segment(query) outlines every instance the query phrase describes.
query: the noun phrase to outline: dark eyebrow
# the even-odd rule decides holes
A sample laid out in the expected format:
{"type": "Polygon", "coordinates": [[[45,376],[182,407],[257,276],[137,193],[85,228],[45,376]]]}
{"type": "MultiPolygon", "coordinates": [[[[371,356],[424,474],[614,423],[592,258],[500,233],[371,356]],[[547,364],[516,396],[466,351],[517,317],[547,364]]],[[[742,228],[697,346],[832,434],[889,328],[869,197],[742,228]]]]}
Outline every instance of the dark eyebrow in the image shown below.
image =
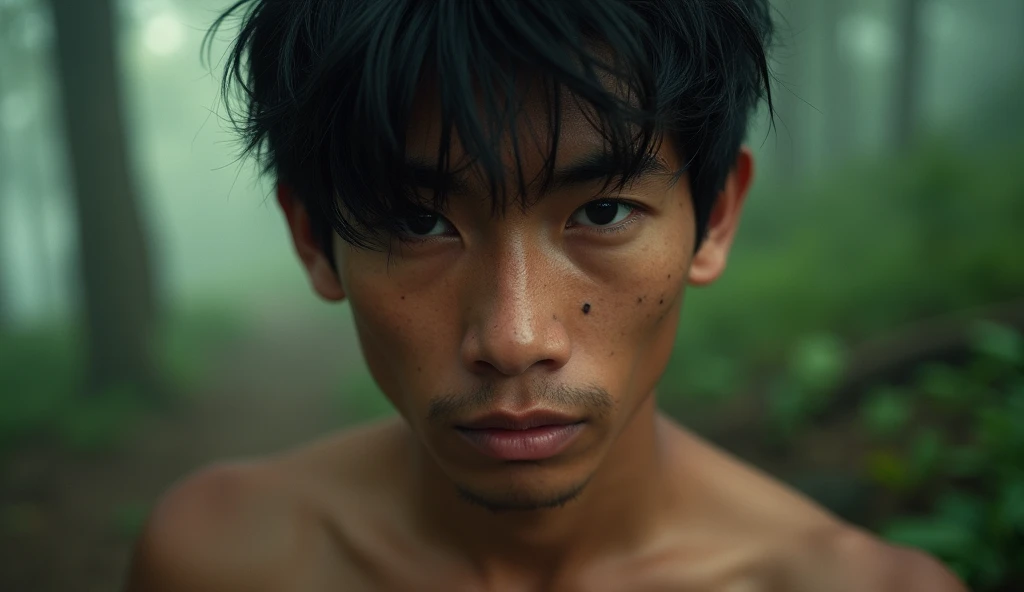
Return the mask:
{"type": "MultiPolygon", "coordinates": [[[[619,161],[610,153],[605,150],[584,155],[568,166],[555,171],[548,192],[588,185],[600,181],[605,181],[622,173],[619,169],[619,161]]],[[[648,153],[643,158],[630,179],[634,181],[656,174],[671,174],[667,163],[658,156],[648,153]]]]}
{"type": "MultiPolygon", "coordinates": [[[[555,170],[549,185],[542,193],[549,193],[608,180],[619,174],[619,161],[609,152],[601,150],[584,155],[565,167],[555,170]]],[[[406,178],[411,186],[442,191],[449,194],[469,194],[469,186],[462,172],[438,172],[436,167],[423,160],[411,159],[405,163],[406,178]]],[[[643,158],[630,180],[636,181],[652,175],[672,175],[669,167],[663,159],[653,154],[647,154],[643,158]]]]}

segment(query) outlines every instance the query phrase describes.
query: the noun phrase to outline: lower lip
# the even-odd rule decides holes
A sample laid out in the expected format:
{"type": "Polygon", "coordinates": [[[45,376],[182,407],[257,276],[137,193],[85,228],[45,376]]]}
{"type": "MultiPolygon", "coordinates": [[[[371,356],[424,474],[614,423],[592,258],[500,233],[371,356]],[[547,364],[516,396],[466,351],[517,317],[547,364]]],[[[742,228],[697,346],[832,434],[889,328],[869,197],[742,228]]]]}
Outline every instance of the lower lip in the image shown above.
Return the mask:
{"type": "Polygon", "coordinates": [[[565,450],[582,430],[583,423],[542,426],[523,430],[495,429],[472,429],[458,428],[458,433],[482,453],[488,456],[502,460],[515,461],[533,461],[546,459],[554,456],[565,450]]]}

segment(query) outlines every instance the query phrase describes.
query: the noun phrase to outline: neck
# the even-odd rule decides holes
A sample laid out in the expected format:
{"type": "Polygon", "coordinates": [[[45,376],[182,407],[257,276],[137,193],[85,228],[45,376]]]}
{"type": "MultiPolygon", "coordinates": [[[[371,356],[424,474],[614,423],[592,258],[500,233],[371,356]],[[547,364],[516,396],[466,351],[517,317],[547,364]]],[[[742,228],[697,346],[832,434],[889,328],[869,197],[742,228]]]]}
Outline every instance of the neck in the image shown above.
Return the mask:
{"type": "Polygon", "coordinates": [[[464,500],[422,447],[417,446],[415,501],[419,520],[426,532],[451,546],[488,580],[506,579],[506,574],[514,574],[517,579],[547,578],[616,549],[637,548],[641,540],[648,540],[668,506],[668,479],[663,478],[667,470],[664,449],[670,427],[656,412],[655,399],[652,393],[640,406],[605,454],[602,463],[577,498],[556,509],[492,512],[464,500]]]}

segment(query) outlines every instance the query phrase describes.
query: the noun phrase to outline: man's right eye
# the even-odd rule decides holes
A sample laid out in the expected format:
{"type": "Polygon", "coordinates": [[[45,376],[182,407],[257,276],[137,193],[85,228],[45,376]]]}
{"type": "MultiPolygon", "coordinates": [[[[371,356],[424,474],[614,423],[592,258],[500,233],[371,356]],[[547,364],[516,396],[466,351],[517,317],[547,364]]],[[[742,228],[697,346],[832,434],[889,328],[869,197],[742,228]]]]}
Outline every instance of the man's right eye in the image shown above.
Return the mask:
{"type": "Polygon", "coordinates": [[[406,216],[399,221],[399,227],[402,234],[406,237],[414,239],[425,238],[450,234],[454,229],[450,222],[441,215],[433,212],[424,212],[406,216]]]}

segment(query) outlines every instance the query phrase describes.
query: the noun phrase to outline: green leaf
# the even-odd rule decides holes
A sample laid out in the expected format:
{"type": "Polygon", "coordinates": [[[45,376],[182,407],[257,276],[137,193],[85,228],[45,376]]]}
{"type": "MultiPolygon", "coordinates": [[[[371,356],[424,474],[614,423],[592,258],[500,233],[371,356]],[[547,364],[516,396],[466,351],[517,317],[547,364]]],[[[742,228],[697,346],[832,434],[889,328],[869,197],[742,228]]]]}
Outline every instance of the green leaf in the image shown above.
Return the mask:
{"type": "Polygon", "coordinates": [[[930,363],[922,366],[917,375],[917,388],[928,397],[942,403],[953,404],[960,403],[965,404],[970,402],[970,393],[960,372],[953,368],[944,364],[930,363]]]}
{"type": "Polygon", "coordinates": [[[975,351],[982,355],[1002,362],[1012,366],[1019,366],[1024,364],[1024,337],[1014,329],[987,321],[980,321],[971,328],[971,343],[975,351]]]}
{"type": "Polygon", "coordinates": [[[985,450],[991,454],[1004,450],[1012,443],[1016,441],[1015,418],[1007,414],[1001,406],[992,405],[979,409],[976,414],[974,427],[978,441],[985,450]]]}
{"type": "Polygon", "coordinates": [[[1024,536],[1024,477],[1019,477],[1005,484],[1000,491],[995,513],[996,528],[1004,532],[1017,532],[1024,536]]]}
{"type": "Polygon", "coordinates": [[[882,530],[882,536],[893,543],[921,549],[944,558],[953,559],[965,558],[969,555],[974,544],[974,536],[970,530],[957,522],[932,518],[904,518],[894,520],[882,530]]]}
{"type": "Polygon", "coordinates": [[[781,381],[776,383],[771,387],[768,399],[768,412],[773,429],[784,438],[790,438],[806,426],[814,414],[815,408],[813,401],[807,390],[789,381],[781,381]]]}
{"type": "Polygon", "coordinates": [[[912,415],[912,406],[905,393],[892,387],[881,387],[871,392],[861,406],[860,415],[862,421],[872,436],[883,439],[888,438],[898,433],[906,427],[912,415]]]}
{"type": "Polygon", "coordinates": [[[987,503],[976,496],[954,491],[945,493],[936,502],[934,517],[945,523],[956,524],[973,533],[978,533],[983,530],[987,509],[987,503]]]}
{"type": "Polygon", "coordinates": [[[987,455],[983,449],[975,446],[961,446],[950,449],[947,453],[946,458],[945,467],[948,473],[955,477],[967,478],[976,476],[982,473],[987,469],[989,464],[987,455]]]}
{"type": "MultiPolygon", "coordinates": [[[[965,377],[970,386],[969,390],[973,398],[978,397],[979,393],[986,392],[990,395],[994,392],[992,386],[1003,381],[1014,372],[1013,368],[1002,361],[991,357],[978,357],[970,362],[964,369],[965,377]]],[[[986,397],[981,400],[985,400],[992,397],[986,397]]]]}
{"type": "Polygon", "coordinates": [[[1006,557],[1006,549],[983,546],[975,550],[972,559],[973,574],[970,578],[971,583],[978,589],[989,589],[1000,584],[1006,576],[1008,561],[1006,557]]]}
{"type": "Polygon", "coordinates": [[[901,458],[891,451],[887,450],[876,450],[868,454],[866,461],[866,471],[870,479],[891,491],[903,491],[909,486],[910,482],[909,474],[906,463],[901,458]]]}
{"type": "Polygon", "coordinates": [[[688,392],[705,398],[710,401],[721,401],[735,395],[740,385],[740,377],[743,376],[743,371],[736,360],[726,356],[709,354],[701,357],[699,363],[700,371],[692,373],[689,377],[691,381],[688,392]]]}
{"type": "Polygon", "coordinates": [[[817,392],[826,391],[835,387],[841,378],[846,366],[846,352],[840,340],[836,336],[824,334],[806,337],[798,343],[791,360],[790,370],[793,377],[800,385],[817,392]]]}
{"type": "Polygon", "coordinates": [[[910,450],[908,454],[908,467],[914,481],[919,483],[932,477],[938,468],[944,447],[942,432],[934,428],[922,428],[916,435],[910,446],[910,450]]]}

